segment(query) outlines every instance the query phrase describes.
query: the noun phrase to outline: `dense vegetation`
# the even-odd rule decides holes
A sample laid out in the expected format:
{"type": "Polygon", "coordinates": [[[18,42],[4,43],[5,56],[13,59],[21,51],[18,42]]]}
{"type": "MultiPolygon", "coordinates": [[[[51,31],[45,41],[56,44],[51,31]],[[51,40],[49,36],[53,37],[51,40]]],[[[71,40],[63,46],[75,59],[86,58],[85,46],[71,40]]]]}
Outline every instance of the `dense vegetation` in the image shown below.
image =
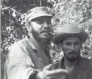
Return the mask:
{"type": "MultiPolygon", "coordinates": [[[[73,23],[77,24],[79,28],[84,29],[87,33],[88,31],[89,36],[90,36],[89,38],[83,46],[82,53],[83,56],[90,58],[92,57],[92,0],[2,0],[1,3],[2,3],[1,8],[2,6],[1,15],[1,27],[2,25],[1,30],[1,42],[2,40],[1,49],[1,53],[2,63],[1,61],[2,67],[2,79],[3,79],[3,65],[8,52],[8,47],[15,42],[25,37],[26,35],[27,37],[27,31],[25,27],[24,16],[27,11],[33,7],[38,6],[46,6],[51,8],[50,10],[54,17],[52,22],[54,27],[53,28],[55,31],[56,27],[60,27],[61,26],[65,23],[70,22],[68,23],[73,23]]],[[[59,58],[60,56],[60,54],[59,53],[55,53],[60,49],[57,50],[57,46],[56,48],[53,44],[51,48],[55,50],[51,51],[52,57],[54,57],[54,60],[59,58]]]]}

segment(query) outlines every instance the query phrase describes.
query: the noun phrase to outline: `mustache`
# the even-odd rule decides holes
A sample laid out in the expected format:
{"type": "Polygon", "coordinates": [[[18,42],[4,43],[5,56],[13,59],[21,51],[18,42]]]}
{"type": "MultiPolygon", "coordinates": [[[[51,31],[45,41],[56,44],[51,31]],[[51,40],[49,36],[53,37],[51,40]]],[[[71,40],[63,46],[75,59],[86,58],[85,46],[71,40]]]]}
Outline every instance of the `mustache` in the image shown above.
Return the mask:
{"type": "Polygon", "coordinates": [[[45,32],[54,36],[56,34],[54,32],[50,32],[45,30],[46,31],[41,31],[41,33],[44,33],[45,32]]]}
{"type": "Polygon", "coordinates": [[[68,53],[70,54],[76,54],[76,52],[75,51],[71,51],[71,52],[68,53]]]}
{"type": "Polygon", "coordinates": [[[47,32],[50,34],[54,36],[56,34],[52,32],[47,32]]]}

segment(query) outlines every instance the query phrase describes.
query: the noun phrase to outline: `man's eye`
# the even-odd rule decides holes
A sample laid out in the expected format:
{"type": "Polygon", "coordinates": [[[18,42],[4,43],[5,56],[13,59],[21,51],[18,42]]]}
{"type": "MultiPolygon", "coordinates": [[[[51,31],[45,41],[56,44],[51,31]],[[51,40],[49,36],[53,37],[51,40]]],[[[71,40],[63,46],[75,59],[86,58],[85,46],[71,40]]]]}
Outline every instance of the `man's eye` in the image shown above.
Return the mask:
{"type": "Polygon", "coordinates": [[[38,20],[37,23],[39,24],[43,24],[43,20],[38,20]]]}
{"type": "Polygon", "coordinates": [[[71,45],[71,43],[69,42],[67,42],[66,45],[71,45]]]}
{"type": "Polygon", "coordinates": [[[76,42],[75,45],[79,45],[79,42],[76,42]]]}
{"type": "Polygon", "coordinates": [[[47,20],[47,24],[51,24],[51,20],[47,20]]]}

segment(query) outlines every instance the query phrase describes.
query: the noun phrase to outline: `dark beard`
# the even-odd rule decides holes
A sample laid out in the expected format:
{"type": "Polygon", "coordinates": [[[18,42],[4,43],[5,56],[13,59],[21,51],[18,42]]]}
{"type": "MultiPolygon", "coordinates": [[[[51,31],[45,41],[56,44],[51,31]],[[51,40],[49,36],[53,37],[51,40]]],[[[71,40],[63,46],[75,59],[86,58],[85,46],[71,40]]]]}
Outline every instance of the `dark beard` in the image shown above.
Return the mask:
{"type": "MultiPolygon", "coordinates": [[[[74,62],[79,59],[80,55],[79,54],[75,56],[72,56],[70,57],[65,54],[64,53],[64,57],[70,62],[74,62]]],[[[72,53],[72,52],[71,51],[71,53],[72,53]]]]}
{"type": "Polygon", "coordinates": [[[52,39],[51,38],[51,37],[46,39],[42,38],[36,35],[39,35],[33,30],[32,29],[32,34],[35,39],[44,45],[49,45],[52,39]]]}
{"type": "Polygon", "coordinates": [[[67,57],[66,59],[70,62],[74,62],[79,59],[77,58],[79,57],[73,58],[75,57],[69,58],[67,57]]]}

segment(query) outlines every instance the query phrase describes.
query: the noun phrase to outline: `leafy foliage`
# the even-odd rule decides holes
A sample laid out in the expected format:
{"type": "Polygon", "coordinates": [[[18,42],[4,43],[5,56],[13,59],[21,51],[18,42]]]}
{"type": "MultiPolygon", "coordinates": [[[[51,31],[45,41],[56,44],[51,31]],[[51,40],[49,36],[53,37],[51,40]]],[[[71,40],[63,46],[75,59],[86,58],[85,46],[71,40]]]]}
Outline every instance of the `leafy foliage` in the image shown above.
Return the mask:
{"type": "Polygon", "coordinates": [[[2,3],[4,6],[11,7],[20,12],[23,13],[27,12],[28,10],[34,7],[39,6],[47,6],[47,0],[2,0],[2,3]]]}

